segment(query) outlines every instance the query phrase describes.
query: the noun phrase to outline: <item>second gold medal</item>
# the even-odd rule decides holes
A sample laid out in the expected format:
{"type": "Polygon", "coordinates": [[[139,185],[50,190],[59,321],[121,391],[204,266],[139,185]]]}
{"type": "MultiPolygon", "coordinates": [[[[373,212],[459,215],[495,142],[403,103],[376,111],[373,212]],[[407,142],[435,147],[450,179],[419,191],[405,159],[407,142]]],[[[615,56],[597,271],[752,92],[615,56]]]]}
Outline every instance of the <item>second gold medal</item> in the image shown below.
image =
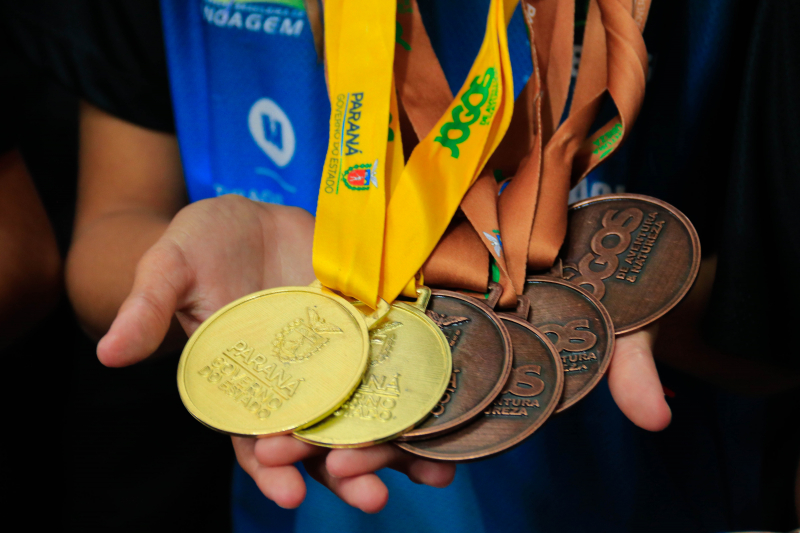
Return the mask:
{"type": "Polygon", "coordinates": [[[395,301],[386,317],[370,331],[370,358],[367,370],[361,384],[351,398],[332,415],[314,426],[295,432],[297,438],[310,443],[332,447],[358,447],[383,442],[404,433],[429,414],[443,394],[450,380],[452,361],[449,345],[443,333],[424,313],[430,296],[429,288],[421,288],[419,300],[412,304],[395,301]]]}

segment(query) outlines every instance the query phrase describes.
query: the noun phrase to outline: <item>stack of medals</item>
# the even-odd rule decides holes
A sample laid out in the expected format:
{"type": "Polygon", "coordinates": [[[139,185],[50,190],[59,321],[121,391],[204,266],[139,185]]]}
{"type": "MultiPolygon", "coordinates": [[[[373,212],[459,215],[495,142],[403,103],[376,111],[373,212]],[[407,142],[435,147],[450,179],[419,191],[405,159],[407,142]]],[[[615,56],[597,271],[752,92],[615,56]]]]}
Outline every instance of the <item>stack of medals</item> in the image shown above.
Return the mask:
{"type": "Polygon", "coordinates": [[[465,461],[501,454],[533,434],[550,416],[574,405],[597,385],[611,362],[615,336],[645,327],[673,308],[689,291],[699,268],[699,240],[689,220],[673,207],[655,199],[633,194],[598,197],[566,207],[569,188],[616,148],[627,135],[642,102],[647,57],[641,35],[650,2],[637,2],[629,10],[616,0],[591,0],[587,22],[584,51],[568,117],[559,125],[570,81],[574,3],[523,0],[522,8],[529,31],[534,72],[515,105],[505,30],[517,0],[491,0],[483,44],[462,89],[453,97],[425,30],[415,0],[388,2],[328,0],[324,3],[327,72],[332,105],[328,153],[321,181],[313,259],[318,281],[308,287],[286,287],[254,293],[219,309],[191,336],[179,363],[178,380],[181,397],[191,414],[213,429],[234,435],[262,437],[289,433],[306,442],[329,447],[361,447],[391,440],[408,452],[436,460],[465,461]],[[620,114],[592,135],[588,135],[602,96],[612,97],[620,114]],[[399,125],[402,118],[420,140],[405,160],[399,125]],[[513,174],[515,178],[497,187],[495,172],[513,174]],[[420,270],[427,282],[448,290],[422,287],[420,270]],[[491,260],[494,283],[488,283],[491,260]],[[528,277],[527,271],[550,272],[528,277]],[[495,305],[512,311],[495,313],[495,305]]]}
{"type": "Polygon", "coordinates": [[[399,112],[394,79],[396,42],[402,43],[394,3],[365,0],[329,0],[324,3],[326,71],[332,107],[328,150],[321,182],[312,262],[318,279],[311,287],[286,287],[259,292],[237,300],[217,311],[190,338],[179,362],[178,381],[181,398],[192,415],[209,427],[229,434],[260,437],[290,433],[307,442],[334,447],[359,447],[386,441],[409,431],[434,410],[451,382],[453,366],[449,340],[429,313],[430,290],[417,284],[419,271],[446,229],[465,194],[505,134],[513,109],[513,92],[505,29],[514,3],[492,0],[488,14],[486,35],[463,89],[446,103],[434,120],[437,132],[455,129],[455,134],[422,139],[406,162],[398,126],[399,112]],[[411,301],[397,301],[402,293],[411,301]]]}

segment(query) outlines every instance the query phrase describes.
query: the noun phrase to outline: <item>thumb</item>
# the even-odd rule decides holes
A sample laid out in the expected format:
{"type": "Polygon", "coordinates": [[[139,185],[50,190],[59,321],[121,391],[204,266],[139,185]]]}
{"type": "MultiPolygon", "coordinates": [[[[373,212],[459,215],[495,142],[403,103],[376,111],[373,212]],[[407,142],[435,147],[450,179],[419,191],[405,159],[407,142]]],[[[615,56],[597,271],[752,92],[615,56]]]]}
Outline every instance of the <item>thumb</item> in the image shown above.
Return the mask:
{"type": "Polygon", "coordinates": [[[156,351],[166,336],[179,302],[188,291],[191,281],[191,272],[179,248],[163,240],[151,248],[142,258],[137,265],[133,287],[130,294],[123,303],[107,334],[99,341],[96,354],[103,365],[111,367],[123,367],[142,361],[156,351]]]}
{"type": "Polygon", "coordinates": [[[665,400],[663,390],[653,358],[653,347],[657,333],[657,326],[652,326],[627,335],[617,337],[613,356],[608,371],[608,383],[613,398],[622,412],[638,427],[651,431],[659,431],[665,429],[671,421],[671,411],[665,400]]]}

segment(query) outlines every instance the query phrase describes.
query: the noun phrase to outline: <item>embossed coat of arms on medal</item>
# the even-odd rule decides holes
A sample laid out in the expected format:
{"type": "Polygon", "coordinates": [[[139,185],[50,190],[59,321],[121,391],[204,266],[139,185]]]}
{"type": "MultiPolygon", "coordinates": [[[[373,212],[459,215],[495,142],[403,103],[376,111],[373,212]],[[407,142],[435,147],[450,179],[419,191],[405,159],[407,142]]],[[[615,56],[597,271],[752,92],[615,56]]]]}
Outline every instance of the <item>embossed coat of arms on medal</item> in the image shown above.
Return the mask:
{"type": "Polygon", "coordinates": [[[382,363],[388,359],[390,355],[396,339],[396,334],[391,332],[404,324],[395,321],[381,326],[371,331],[370,336],[371,347],[370,364],[372,366],[382,363]]]}
{"type": "Polygon", "coordinates": [[[273,352],[282,362],[300,362],[307,359],[319,351],[330,340],[322,334],[343,333],[340,328],[331,324],[327,324],[325,320],[321,318],[315,309],[308,307],[308,323],[302,319],[296,319],[284,327],[275,337],[273,352]]]}

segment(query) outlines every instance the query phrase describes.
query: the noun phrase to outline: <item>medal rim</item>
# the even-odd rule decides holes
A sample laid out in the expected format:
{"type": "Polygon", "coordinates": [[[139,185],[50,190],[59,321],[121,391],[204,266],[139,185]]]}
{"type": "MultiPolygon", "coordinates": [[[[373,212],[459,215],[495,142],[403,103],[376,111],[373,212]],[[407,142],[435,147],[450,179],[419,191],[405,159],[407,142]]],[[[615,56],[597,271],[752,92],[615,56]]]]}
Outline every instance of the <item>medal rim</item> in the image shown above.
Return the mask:
{"type": "MultiPolygon", "coordinates": [[[[408,452],[424,458],[450,462],[471,462],[493,457],[510,450],[519,445],[541,428],[546,421],[555,413],[563,392],[564,380],[563,366],[560,356],[546,334],[525,320],[517,316],[505,313],[498,313],[498,319],[511,321],[533,332],[538,337],[550,354],[556,366],[556,389],[553,395],[553,401],[548,405],[544,414],[536,423],[530,426],[510,440],[477,453],[444,454],[427,450],[420,450],[414,446],[418,441],[395,441],[395,445],[408,452]]],[[[469,428],[466,424],[462,429],[469,428]]],[[[494,401],[499,395],[491,399],[494,401]]],[[[443,437],[448,435],[439,435],[443,437]]]]}
{"type": "Polygon", "coordinates": [[[568,401],[563,403],[559,402],[556,413],[560,413],[574,405],[595,389],[605,375],[613,357],[616,344],[616,333],[613,322],[608,311],[602,303],[593,295],[587,290],[563,280],[544,275],[527,277],[524,284],[540,282],[552,283],[570,288],[575,289],[591,303],[599,313],[604,321],[608,339],[607,342],[607,356],[601,365],[594,379],[590,381],[591,385],[568,401]]]}
{"type": "Polygon", "coordinates": [[[615,330],[617,336],[632,332],[647,326],[661,318],[680,303],[693,286],[698,275],[701,261],[701,246],[696,229],[687,216],[674,206],[662,200],[647,195],[632,193],[620,193],[595,196],[577,202],[569,206],[568,213],[575,210],[586,207],[592,204],[617,200],[639,200],[656,205],[666,210],[682,223],[690,237],[691,245],[692,261],[687,279],[681,287],[666,304],[659,308],[657,312],[615,330]]]}
{"type": "Polygon", "coordinates": [[[307,286],[290,286],[268,289],[252,293],[237,299],[220,308],[206,319],[190,337],[184,347],[179,360],[177,372],[177,379],[180,398],[184,406],[193,417],[204,425],[216,431],[227,435],[245,437],[268,437],[288,434],[297,429],[310,426],[322,420],[334,412],[351,396],[360,383],[368,365],[369,359],[369,339],[368,330],[364,316],[348,301],[334,293],[319,287],[307,286]],[[352,315],[361,333],[362,345],[362,354],[359,366],[362,370],[347,385],[348,392],[340,399],[335,400],[336,405],[331,409],[327,407],[325,413],[321,415],[315,415],[311,421],[302,421],[298,424],[272,432],[266,433],[255,431],[236,431],[237,427],[226,428],[214,426],[204,419],[201,411],[192,400],[186,388],[184,375],[190,352],[203,332],[222,315],[233,309],[250,301],[274,294],[286,293],[301,292],[315,294],[332,300],[352,315]]]}
{"type": "MultiPolygon", "coordinates": [[[[509,334],[499,315],[487,305],[476,298],[447,290],[431,289],[431,300],[436,296],[443,296],[456,298],[476,307],[485,313],[488,318],[496,325],[501,334],[504,356],[504,365],[501,377],[483,400],[472,409],[447,423],[427,428],[414,428],[403,434],[401,440],[406,441],[412,441],[433,438],[452,432],[467,424],[482,413],[487,406],[491,404],[500,393],[509,377],[513,367],[513,349],[509,334]]],[[[426,419],[422,419],[419,423],[426,419]]]]}
{"type": "MultiPolygon", "coordinates": [[[[410,425],[387,436],[381,437],[367,441],[355,441],[335,443],[321,441],[309,438],[305,435],[300,435],[296,432],[312,427],[299,428],[292,432],[292,436],[303,442],[318,446],[336,449],[365,447],[382,443],[393,440],[409,431],[427,417],[440,400],[446,389],[451,377],[453,365],[451,351],[446,337],[439,327],[420,309],[405,302],[395,302],[391,305],[408,311],[417,317],[433,330],[440,343],[441,352],[445,360],[444,366],[451,371],[443,373],[443,378],[439,386],[439,393],[432,395],[432,404],[422,411],[421,417],[410,425]]],[[[364,373],[359,380],[359,386],[368,369],[369,361],[364,373]]],[[[358,390],[358,384],[353,392],[345,400],[342,405],[358,390]]],[[[317,422],[323,422],[327,416],[317,422]]]]}

